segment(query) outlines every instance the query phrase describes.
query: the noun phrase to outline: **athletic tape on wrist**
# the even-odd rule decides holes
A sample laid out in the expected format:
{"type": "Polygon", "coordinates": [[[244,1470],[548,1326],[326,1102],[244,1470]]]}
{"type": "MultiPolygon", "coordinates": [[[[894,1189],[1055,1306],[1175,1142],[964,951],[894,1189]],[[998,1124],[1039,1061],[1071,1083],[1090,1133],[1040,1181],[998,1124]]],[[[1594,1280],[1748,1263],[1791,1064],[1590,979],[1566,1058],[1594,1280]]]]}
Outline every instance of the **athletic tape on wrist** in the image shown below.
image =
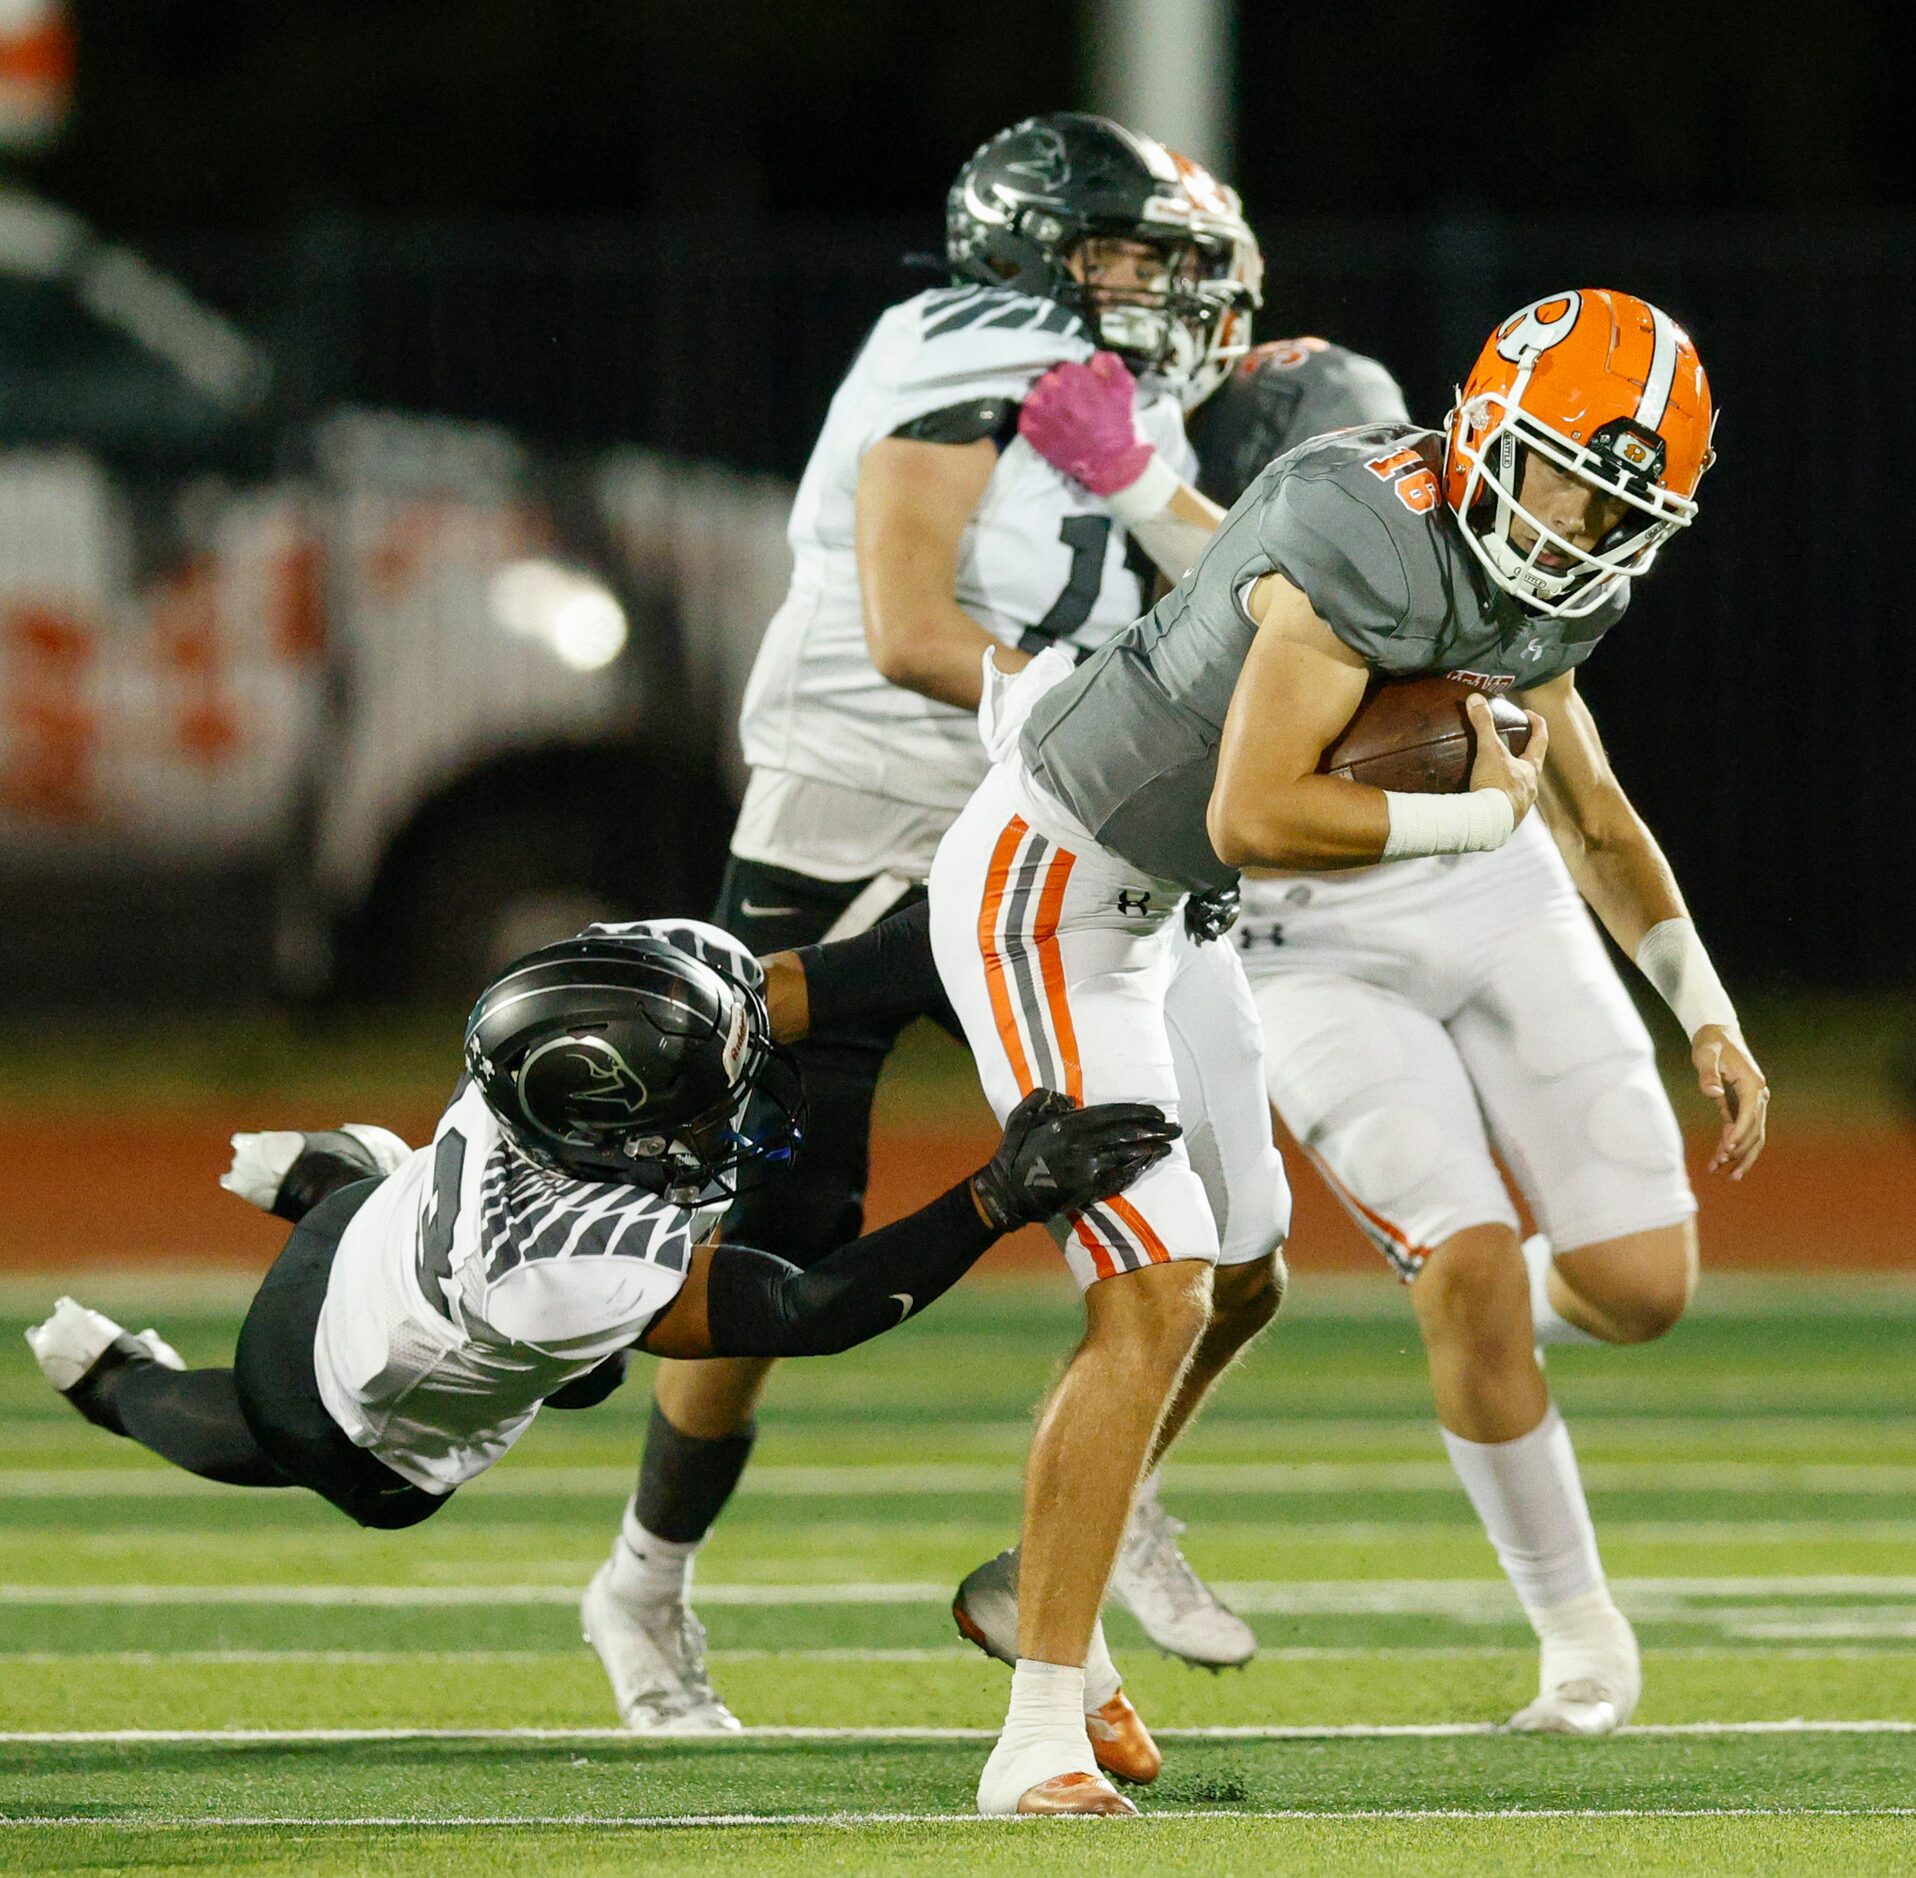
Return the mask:
{"type": "Polygon", "coordinates": [[[1160,453],[1154,452],[1141,475],[1131,484],[1102,498],[1110,513],[1123,526],[1130,528],[1155,520],[1169,505],[1180,486],[1180,479],[1160,453]]]}
{"type": "Polygon", "coordinates": [[[1645,934],[1636,951],[1635,963],[1673,1012],[1687,1037],[1693,1038],[1704,1026],[1717,1025],[1734,1031],[1739,1027],[1734,1007],[1715,970],[1690,918],[1678,917],[1659,922],[1645,934]]]}
{"type": "Polygon", "coordinates": [[[1514,831],[1515,815],[1509,797],[1500,789],[1486,788],[1450,795],[1385,791],[1390,827],[1382,857],[1386,861],[1501,848],[1514,831]]]}

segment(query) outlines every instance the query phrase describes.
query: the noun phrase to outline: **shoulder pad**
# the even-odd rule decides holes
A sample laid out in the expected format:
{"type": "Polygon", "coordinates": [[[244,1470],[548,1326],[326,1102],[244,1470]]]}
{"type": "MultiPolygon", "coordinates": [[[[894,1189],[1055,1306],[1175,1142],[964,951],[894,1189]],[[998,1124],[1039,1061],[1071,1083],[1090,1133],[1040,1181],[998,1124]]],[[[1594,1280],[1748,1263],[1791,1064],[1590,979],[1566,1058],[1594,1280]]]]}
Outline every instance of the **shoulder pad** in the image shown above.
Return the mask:
{"type": "Polygon", "coordinates": [[[1231,503],[1266,464],[1320,435],[1358,425],[1409,421],[1403,396],[1392,375],[1378,362],[1316,337],[1269,342],[1252,350],[1202,410],[1192,428],[1202,467],[1201,487],[1216,500],[1231,503]]]}
{"type": "Polygon", "coordinates": [[[923,336],[928,342],[964,332],[1040,332],[1089,338],[1080,316],[1061,303],[1009,289],[966,284],[927,293],[918,299],[923,336]]]}
{"type": "Polygon", "coordinates": [[[1412,615],[1416,570],[1430,554],[1425,513],[1398,499],[1395,482],[1369,465],[1411,452],[1410,475],[1421,463],[1400,427],[1379,427],[1371,432],[1342,433],[1294,453],[1287,472],[1277,471],[1260,533],[1271,563],[1307,596],[1320,618],[1373,668],[1386,672],[1420,670],[1427,653],[1423,623],[1412,615]]]}
{"type": "Polygon", "coordinates": [[[928,417],[955,407],[992,401],[1021,402],[1037,378],[1063,360],[1085,361],[1094,349],[1077,315],[1058,303],[1001,287],[966,286],[930,291],[889,310],[879,321],[862,362],[877,398],[865,407],[864,447],[928,417]]]}
{"type": "Polygon", "coordinates": [[[1017,433],[1019,402],[1008,398],[985,398],[957,403],[920,415],[899,426],[891,435],[905,440],[953,445],[967,444],[991,437],[1002,451],[1017,433]]]}

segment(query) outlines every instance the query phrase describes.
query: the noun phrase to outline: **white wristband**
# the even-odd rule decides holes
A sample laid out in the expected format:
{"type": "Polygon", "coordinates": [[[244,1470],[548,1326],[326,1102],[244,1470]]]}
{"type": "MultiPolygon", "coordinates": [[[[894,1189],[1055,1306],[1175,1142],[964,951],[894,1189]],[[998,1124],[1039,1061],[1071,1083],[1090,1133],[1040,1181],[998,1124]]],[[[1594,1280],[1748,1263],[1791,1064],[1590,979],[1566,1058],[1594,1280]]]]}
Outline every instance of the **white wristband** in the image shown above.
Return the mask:
{"type": "Polygon", "coordinates": [[[1734,1031],[1740,1029],[1734,1008],[1689,917],[1676,917],[1658,923],[1645,934],[1636,951],[1634,962],[1671,1009],[1688,1038],[1707,1025],[1718,1025],[1734,1031]]]}
{"type": "Polygon", "coordinates": [[[1141,475],[1131,484],[1104,497],[1105,506],[1116,520],[1127,529],[1155,520],[1169,505],[1180,486],[1180,478],[1159,452],[1154,451],[1141,475]]]}
{"type": "Polygon", "coordinates": [[[1387,861],[1500,848],[1510,837],[1515,827],[1514,809],[1506,792],[1493,788],[1481,788],[1454,795],[1385,791],[1390,828],[1381,858],[1387,861]]]}

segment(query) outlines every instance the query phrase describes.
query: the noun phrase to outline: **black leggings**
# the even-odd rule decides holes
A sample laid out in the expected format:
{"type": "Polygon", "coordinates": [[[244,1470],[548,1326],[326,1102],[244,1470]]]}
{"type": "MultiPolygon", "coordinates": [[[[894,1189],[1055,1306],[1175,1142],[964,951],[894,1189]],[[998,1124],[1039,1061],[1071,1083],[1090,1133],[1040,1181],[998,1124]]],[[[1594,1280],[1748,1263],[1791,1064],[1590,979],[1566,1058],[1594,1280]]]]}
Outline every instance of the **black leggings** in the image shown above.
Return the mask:
{"type": "Polygon", "coordinates": [[[352,1442],[328,1413],[318,1391],[313,1354],[319,1316],[340,1234],[377,1182],[357,1182],[322,1201],[297,1225],[257,1292],[239,1334],[233,1367],[175,1371],[156,1364],[132,1363],[104,1378],[101,1394],[125,1433],[172,1463],[205,1478],[241,1486],[306,1486],[365,1527],[390,1529],[414,1525],[434,1513],[452,1496],[424,1492],[352,1442]]]}

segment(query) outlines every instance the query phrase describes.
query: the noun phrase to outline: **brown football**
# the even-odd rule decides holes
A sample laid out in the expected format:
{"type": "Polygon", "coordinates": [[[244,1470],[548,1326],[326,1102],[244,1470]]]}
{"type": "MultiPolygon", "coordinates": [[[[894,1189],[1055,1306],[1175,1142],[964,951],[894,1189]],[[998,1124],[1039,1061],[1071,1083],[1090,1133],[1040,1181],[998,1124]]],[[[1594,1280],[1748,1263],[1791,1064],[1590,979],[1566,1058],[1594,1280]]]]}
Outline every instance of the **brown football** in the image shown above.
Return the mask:
{"type": "MultiPolygon", "coordinates": [[[[1475,738],[1464,706],[1473,687],[1456,679],[1439,675],[1373,681],[1356,714],[1320,760],[1319,771],[1389,790],[1429,793],[1455,793],[1465,790],[1475,755],[1475,738]]],[[[1529,740],[1526,714],[1507,697],[1492,696],[1488,699],[1499,735],[1512,754],[1521,754],[1529,740]]]]}

